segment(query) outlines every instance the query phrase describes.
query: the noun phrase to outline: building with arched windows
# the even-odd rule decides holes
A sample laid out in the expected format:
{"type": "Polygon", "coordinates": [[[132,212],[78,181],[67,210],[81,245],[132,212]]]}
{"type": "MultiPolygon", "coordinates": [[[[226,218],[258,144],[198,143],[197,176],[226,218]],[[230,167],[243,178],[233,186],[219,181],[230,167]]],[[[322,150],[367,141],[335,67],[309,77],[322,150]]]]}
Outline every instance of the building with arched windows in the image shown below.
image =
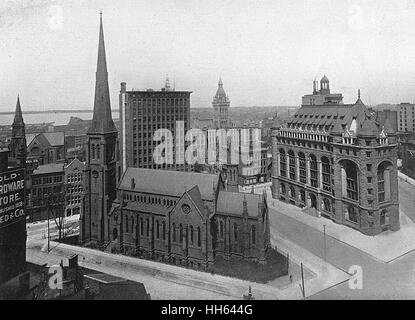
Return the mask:
{"type": "Polygon", "coordinates": [[[108,247],[127,254],[197,269],[207,269],[219,255],[226,260],[241,259],[264,263],[266,251],[270,244],[268,211],[265,195],[246,194],[227,191],[220,174],[204,174],[187,172],[167,171],[137,168],[128,168],[124,174],[117,189],[117,198],[108,216],[108,247]]]}
{"type": "Polygon", "coordinates": [[[304,208],[305,213],[330,219],[337,223],[349,226],[367,235],[376,235],[387,230],[395,231],[400,229],[399,217],[397,162],[397,141],[396,134],[388,120],[381,126],[360,99],[360,89],[358,100],[353,104],[344,104],[342,95],[330,93],[329,79],[325,75],[320,83],[320,90],[315,80],[313,94],[303,96],[302,106],[286,125],[274,129],[272,135],[273,145],[272,192],[274,198],[304,208]]]}

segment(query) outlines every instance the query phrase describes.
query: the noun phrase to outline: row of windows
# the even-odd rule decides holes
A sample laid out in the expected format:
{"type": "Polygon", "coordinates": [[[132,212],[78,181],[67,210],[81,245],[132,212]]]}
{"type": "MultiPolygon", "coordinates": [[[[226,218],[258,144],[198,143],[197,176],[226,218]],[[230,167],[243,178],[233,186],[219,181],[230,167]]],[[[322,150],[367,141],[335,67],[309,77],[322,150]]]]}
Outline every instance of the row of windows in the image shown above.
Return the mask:
{"type": "MultiPolygon", "coordinates": [[[[297,177],[297,167],[295,154],[292,150],[288,150],[288,166],[289,172],[288,172],[290,180],[295,180],[299,179],[300,182],[306,184],[307,182],[307,162],[305,154],[301,152],[298,153],[299,168],[299,177],[297,177]]],[[[331,165],[330,160],[326,157],[321,157],[322,169],[322,179],[323,189],[328,192],[332,192],[331,183],[331,165]]],[[[318,164],[317,159],[315,155],[311,154],[309,157],[310,169],[310,183],[312,187],[318,188],[319,184],[318,169],[318,164]]],[[[287,177],[287,159],[286,154],[284,149],[279,149],[280,159],[280,176],[287,177]]]]}
{"type": "Polygon", "coordinates": [[[100,159],[101,155],[101,146],[98,142],[97,144],[93,143],[91,145],[91,158],[94,159],[100,159]]]}
{"type": "Polygon", "coordinates": [[[55,186],[51,187],[36,188],[32,188],[32,195],[35,196],[46,196],[61,193],[63,188],[61,187],[63,186],[55,186]]]}
{"type": "Polygon", "coordinates": [[[307,142],[309,143],[299,140],[293,140],[282,138],[277,138],[277,142],[278,141],[284,144],[297,146],[306,147],[310,149],[312,148],[316,149],[329,151],[333,151],[333,148],[326,144],[318,144],[312,143],[314,144],[307,142]]]}
{"type": "Polygon", "coordinates": [[[83,178],[82,180],[82,173],[75,173],[73,174],[68,174],[67,177],[67,183],[71,183],[82,182],[83,178]]]}
{"type": "Polygon", "coordinates": [[[78,185],[74,186],[68,186],[67,189],[67,193],[71,194],[76,193],[82,193],[83,191],[83,186],[81,185],[78,185]]]}
{"type": "MultiPolygon", "coordinates": [[[[145,107],[158,106],[179,107],[179,106],[186,107],[188,104],[188,99],[184,98],[150,98],[146,99],[134,99],[129,102],[131,103],[133,107],[138,107],[136,106],[145,107]]],[[[133,97],[134,98],[134,94],[133,97]]]]}
{"type": "Polygon", "coordinates": [[[123,199],[126,200],[145,203],[152,204],[156,204],[170,207],[176,205],[177,201],[175,200],[167,199],[159,197],[153,196],[139,195],[131,193],[124,193],[123,195],[123,199]]]}
{"type": "MultiPolygon", "coordinates": [[[[251,227],[251,240],[252,244],[256,245],[256,228],[253,224],[251,227]]],[[[224,223],[225,222],[221,221],[219,223],[219,237],[223,239],[225,235],[224,227],[224,223]]],[[[237,223],[234,223],[233,226],[233,238],[235,242],[238,241],[238,227],[237,223]]]]}
{"type": "MultiPolygon", "coordinates": [[[[141,236],[150,237],[150,219],[148,218],[144,220],[143,218],[137,219],[136,224],[136,230],[134,230],[134,216],[129,217],[128,219],[128,215],[125,220],[125,232],[130,233],[135,233],[137,234],[139,230],[141,236]]],[[[195,228],[191,225],[188,229],[188,238],[190,245],[196,245],[201,248],[201,229],[199,226],[195,228]]],[[[159,220],[155,220],[155,230],[152,231],[152,235],[157,239],[166,240],[166,221],[159,222],[159,220]]],[[[172,223],[171,231],[172,237],[172,242],[176,243],[183,243],[184,235],[184,229],[181,223],[177,229],[176,223],[172,223]]]]}
{"type": "Polygon", "coordinates": [[[67,205],[72,205],[81,204],[82,198],[81,196],[78,196],[74,197],[70,197],[67,201],[67,205]]]}
{"type": "Polygon", "coordinates": [[[35,185],[49,184],[56,183],[61,183],[63,180],[62,174],[58,176],[53,176],[41,177],[37,177],[33,178],[33,180],[32,184],[35,185]]]}

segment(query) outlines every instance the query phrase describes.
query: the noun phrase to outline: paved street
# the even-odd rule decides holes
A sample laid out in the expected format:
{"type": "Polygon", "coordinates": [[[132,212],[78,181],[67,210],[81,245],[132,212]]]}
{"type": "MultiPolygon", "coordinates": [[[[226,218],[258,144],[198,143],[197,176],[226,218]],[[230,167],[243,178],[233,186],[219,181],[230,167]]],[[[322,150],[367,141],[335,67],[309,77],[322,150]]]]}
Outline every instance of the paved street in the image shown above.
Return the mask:
{"type": "MultiPolygon", "coordinates": [[[[305,266],[314,276],[309,276],[306,282],[307,297],[314,299],[415,299],[415,252],[411,252],[389,263],[382,262],[365,253],[345,243],[330,237],[326,237],[326,258],[328,262],[338,268],[328,268],[324,263],[323,236],[322,232],[311,228],[305,233],[293,223],[282,223],[278,212],[270,207],[271,229],[271,234],[274,245],[278,245],[280,249],[290,252],[292,260],[296,263],[304,262],[305,266]],[[338,273],[339,268],[347,272],[352,265],[360,265],[363,269],[363,290],[351,290],[344,273],[338,273]],[[283,230],[286,236],[281,236],[281,228],[288,228],[283,230]]],[[[56,248],[49,254],[40,251],[45,242],[39,235],[45,228],[46,222],[31,225],[28,231],[28,261],[34,261],[56,263],[65,256],[76,252],[87,259],[81,261],[81,265],[99,271],[115,274],[132,280],[144,282],[154,298],[170,298],[174,296],[178,299],[233,299],[239,299],[246,291],[249,285],[253,285],[253,290],[258,299],[274,299],[301,298],[298,288],[299,278],[294,275],[294,285],[290,288],[275,288],[268,286],[253,284],[245,281],[227,278],[149,261],[121,256],[115,256],[87,249],[55,244],[56,248]],[[161,287],[170,289],[159,291],[161,287]]],[[[415,218],[415,187],[401,179],[399,183],[400,195],[400,207],[411,219],[415,218]]]]}
{"type": "MultiPolygon", "coordinates": [[[[389,263],[384,263],[349,245],[331,238],[327,238],[326,251],[327,261],[332,264],[347,271],[350,266],[355,265],[361,266],[363,270],[363,290],[350,290],[348,283],[343,283],[312,296],[313,299],[415,299],[415,252],[411,252],[389,263]]],[[[414,219],[415,197],[415,187],[401,180],[399,183],[401,209],[414,219]]],[[[323,233],[315,230],[313,232],[309,232],[306,238],[303,233],[300,238],[304,239],[302,246],[319,256],[324,256],[323,233]]],[[[275,214],[272,220],[273,230],[277,229],[276,225],[278,222],[275,214]]],[[[293,238],[299,230],[292,230],[293,238]]]]}
{"type": "Polygon", "coordinates": [[[290,252],[290,272],[293,276],[293,283],[289,281],[288,276],[282,277],[264,285],[227,277],[192,270],[156,262],[118,255],[111,254],[85,248],[61,244],[51,241],[51,251],[48,255],[46,248],[48,243],[40,235],[44,230],[46,222],[42,222],[34,225],[30,225],[27,246],[27,261],[39,264],[49,263],[51,265],[74,254],[78,254],[80,258],[80,265],[89,269],[107,273],[135,281],[143,282],[154,299],[241,299],[250,285],[256,299],[303,299],[299,286],[301,279],[299,269],[300,263],[304,263],[306,296],[312,295],[349,279],[349,275],[342,271],[326,263],[321,259],[286,239],[279,237],[277,233],[272,233],[272,244],[285,252],[290,252]]]}

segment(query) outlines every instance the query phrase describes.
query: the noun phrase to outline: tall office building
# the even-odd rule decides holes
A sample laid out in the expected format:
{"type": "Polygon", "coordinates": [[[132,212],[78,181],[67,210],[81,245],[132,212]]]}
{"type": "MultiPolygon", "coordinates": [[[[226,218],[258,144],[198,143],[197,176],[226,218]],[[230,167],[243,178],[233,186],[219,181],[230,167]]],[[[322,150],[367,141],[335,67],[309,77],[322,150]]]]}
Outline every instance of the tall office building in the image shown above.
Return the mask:
{"type": "Polygon", "coordinates": [[[229,115],[230,101],[224,90],[223,85],[221,77],[219,80],[218,87],[217,91],[213,100],[212,105],[214,109],[214,113],[213,124],[215,128],[227,128],[231,126],[231,121],[230,123],[229,115]]]}
{"type": "Polygon", "coordinates": [[[120,117],[120,137],[119,141],[120,159],[118,166],[118,179],[120,179],[124,171],[129,167],[155,169],[165,169],[172,170],[185,171],[189,168],[184,164],[179,164],[178,153],[184,158],[185,149],[183,144],[176,149],[176,144],[171,141],[173,144],[173,164],[157,164],[153,156],[153,151],[160,142],[153,141],[154,134],[159,129],[167,129],[171,131],[173,140],[178,141],[184,141],[184,136],[190,127],[190,91],[177,91],[171,88],[167,77],[166,86],[159,91],[150,90],[142,91],[131,90],[127,91],[125,82],[121,83],[121,89],[119,97],[120,117]],[[183,121],[183,128],[177,128],[177,121],[183,121]]]}
{"type": "Polygon", "coordinates": [[[401,132],[414,132],[415,130],[415,104],[406,103],[402,103],[398,105],[398,131],[401,132]]]}
{"type": "Polygon", "coordinates": [[[100,23],[99,44],[93,116],[92,122],[87,134],[87,149],[84,191],[85,189],[84,208],[80,220],[80,242],[86,245],[101,245],[108,237],[108,214],[111,208],[112,203],[116,196],[116,153],[115,155],[117,137],[118,133],[113,121],[111,113],[109,89],[102,19],[101,14],[100,23]]]}

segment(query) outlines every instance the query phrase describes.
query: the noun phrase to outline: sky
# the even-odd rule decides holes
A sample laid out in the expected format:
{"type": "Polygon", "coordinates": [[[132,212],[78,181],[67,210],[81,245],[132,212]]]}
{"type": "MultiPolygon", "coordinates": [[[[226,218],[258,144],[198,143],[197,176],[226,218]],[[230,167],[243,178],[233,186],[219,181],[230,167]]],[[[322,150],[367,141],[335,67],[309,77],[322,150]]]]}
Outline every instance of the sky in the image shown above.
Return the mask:
{"type": "Polygon", "coordinates": [[[92,109],[93,105],[99,24],[99,11],[103,10],[103,18],[112,108],[118,109],[118,95],[121,82],[127,82],[127,89],[159,89],[163,86],[167,73],[178,90],[192,90],[191,107],[210,107],[220,76],[233,106],[298,106],[301,102],[301,96],[312,92],[312,80],[327,75],[333,92],[344,94],[346,104],[357,100],[357,90],[361,89],[362,100],[367,104],[415,102],[415,0],[264,0],[260,1],[250,0],[121,0],[117,1],[77,0],[1,0],[0,5],[0,111],[14,111],[17,94],[20,94],[23,110],[66,109],[92,109]]]}

